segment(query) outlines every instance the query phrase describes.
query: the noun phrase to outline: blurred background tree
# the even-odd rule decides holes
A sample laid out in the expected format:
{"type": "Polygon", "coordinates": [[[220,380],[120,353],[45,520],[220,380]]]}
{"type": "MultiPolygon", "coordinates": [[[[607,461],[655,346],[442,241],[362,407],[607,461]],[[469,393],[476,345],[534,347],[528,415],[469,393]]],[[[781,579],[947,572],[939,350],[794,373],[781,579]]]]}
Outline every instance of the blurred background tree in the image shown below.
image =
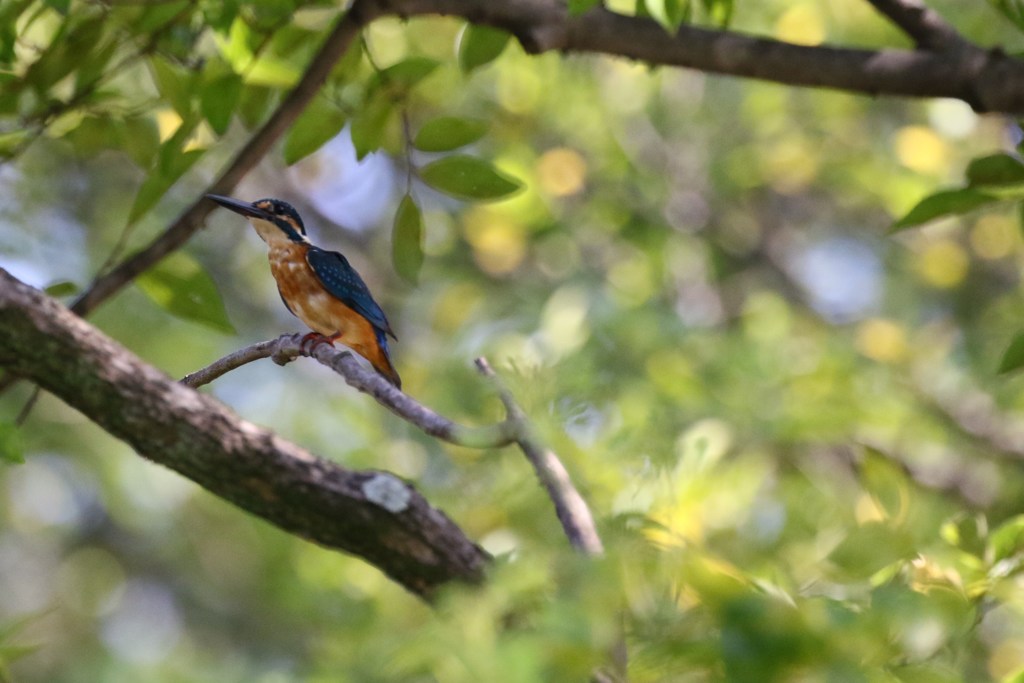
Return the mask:
{"type": "MultiPolygon", "coordinates": [[[[241,415],[347,467],[385,469],[409,480],[496,558],[484,587],[451,586],[429,607],[361,560],[323,549],[269,526],[141,458],[66,405],[45,393],[20,427],[14,422],[33,389],[22,382],[0,397],[0,596],[0,677],[26,682],[165,681],[582,681],[607,663],[624,632],[630,681],[1024,681],[1024,412],[1020,380],[997,371],[1020,365],[1021,245],[1019,130],[1005,114],[980,115],[961,99],[898,100],[731,78],[621,58],[526,52],[552,48],[506,16],[547,6],[561,22],[600,20],[608,14],[591,2],[393,2],[412,14],[459,13],[401,20],[368,1],[347,16],[368,24],[323,74],[324,86],[303,79],[343,8],[328,0],[220,3],[5,0],[0,11],[0,267],[60,298],[146,361],[176,378],[244,345],[302,328],[279,303],[259,238],[234,215],[190,215],[205,191],[284,198],[300,208],[315,243],[344,252],[371,285],[402,341],[392,348],[408,394],[464,424],[494,423],[502,409],[470,362],[484,355],[499,369],[540,435],[563,457],[597,516],[607,554],[590,561],[569,548],[542,488],[518,452],[466,450],[430,439],[313,363],[247,365],[218,380],[209,391],[241,415]],[[168,247],[101,297],[89,300],[90,284],[156,243],[168,247]]],[[[734,6],[731,0],[628,0],[607,7],[663,32],[703,30],[762,36],[790,45],[900,48],[914,59],[958,59],[960,44],[1020,49],[1024,9],[1016,0],[928,3],[956,29],[928,24],[911,0],[772,1],[734,6]]]]}

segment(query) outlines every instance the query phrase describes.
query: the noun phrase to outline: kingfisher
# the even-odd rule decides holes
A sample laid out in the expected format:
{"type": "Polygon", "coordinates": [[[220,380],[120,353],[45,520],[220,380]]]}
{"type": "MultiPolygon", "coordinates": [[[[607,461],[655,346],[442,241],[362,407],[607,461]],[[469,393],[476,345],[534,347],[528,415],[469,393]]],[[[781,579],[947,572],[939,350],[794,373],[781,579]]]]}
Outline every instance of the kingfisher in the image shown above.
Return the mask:
{"type": "Polygon", "coordinates": [[[285,307],[314,331],[304,337],[304,342],[333,344],[337,340],[368,360],[375,370],[397,388],[401,389],[401,381],[391,361],[387,336],[397,340],[384,313],[357,272],[342,254],[317,247],[308,240],[302,219],[292,205],[280,199],[266,198],[251,203],[224,196],[208,194],[209,199],[247,218],[257,233],[268,244],[270,268],[285,307]]]}

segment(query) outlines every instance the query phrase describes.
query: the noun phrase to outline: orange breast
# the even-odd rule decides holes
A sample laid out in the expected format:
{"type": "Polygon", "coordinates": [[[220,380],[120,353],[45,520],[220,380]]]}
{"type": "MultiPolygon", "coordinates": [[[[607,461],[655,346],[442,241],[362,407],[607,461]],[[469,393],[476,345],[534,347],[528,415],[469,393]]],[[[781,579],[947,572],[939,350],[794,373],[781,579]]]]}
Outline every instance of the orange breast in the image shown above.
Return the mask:
{"type": "Polygon", "coordinates": [[[306,261],[304,245],[289,242],[285,245],[272,245],[269,254],[270,267],[282,297],[295,315],[313,330],[326,336],[343,335],[352,324],[353,318],[361,318],[351,309],[326,291],[306,261]]]}

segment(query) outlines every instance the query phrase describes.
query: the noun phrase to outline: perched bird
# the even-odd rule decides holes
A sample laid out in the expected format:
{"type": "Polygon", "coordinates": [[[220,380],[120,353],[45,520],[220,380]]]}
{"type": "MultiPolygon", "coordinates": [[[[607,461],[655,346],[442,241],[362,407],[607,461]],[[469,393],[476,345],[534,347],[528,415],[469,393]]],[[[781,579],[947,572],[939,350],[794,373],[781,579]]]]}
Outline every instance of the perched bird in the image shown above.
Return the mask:
{"type": "Polygon", "coordinates": [[[387,319],[362,279],[342,254],[322,249],[314,245],[307,239],[304,224],[297,211],[285,201],[269,198],[250,203],[223,196],[208,194],[208,198],[248,219],[259,235],[268,244],[270,267],[285,307],[314,331],[305,338],[315,344],[339,341],[367,359],[378,372],[397,388],[401,388],[401,381],[391,361],[386,335],[396,339],[387,319]]]}

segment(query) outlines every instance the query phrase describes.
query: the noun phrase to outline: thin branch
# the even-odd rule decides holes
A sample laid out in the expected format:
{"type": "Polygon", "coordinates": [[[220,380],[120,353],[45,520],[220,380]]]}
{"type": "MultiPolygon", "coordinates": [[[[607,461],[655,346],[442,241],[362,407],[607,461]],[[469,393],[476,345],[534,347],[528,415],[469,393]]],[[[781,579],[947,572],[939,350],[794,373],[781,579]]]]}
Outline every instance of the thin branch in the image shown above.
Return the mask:
{"type": "Polygon", "coordinates": [[[359,555],[416,594],[430,598],[441,584],[452,581],[480,582],[489,557],[440,511],[434,508],[409,484],[386,472],[350,470],[320,458],[258,426],[237,417],[221,403],[179,384],[144,362],[49,297],[19,281],[0,268],[0,366],[47,389],[119,439],[126,441],[141,455],[178,472],[218,496],[294,534],[328,547],[359,555]]]}
{"type": "Polygon", "coordinates": [[[919,0],[868,0],[877,10],[888,18],[914,41],[919,49],[942,51],[944,50],[979,49],[968,41],[950,24],[942,16],[919,0]]]}
{"type": "Polygon", "coordinates": [[[187,375],[180,383],[194,388],[207,384],[228,372],[256,360],[270,358],[281,366],[302,355],[310,356],[342,376],[350,386],[371,396],[394,414],[419,428],[429,435],[456,445],[473,448],[497,448],[515,443],[517,424],[510,419],[487,427],[469,427],[458,424],[442,416],[394,387],[375,372],[366,368],[351,352],[328,345],[319,345],[308,352],[302,343],[302,334],[291,334],[249,346],[216,361],[207,367],[187,375]]]}
{"type": "Polygon", "coordinates": [[[476,360],[477,369],[493,382],[510,420],[517,425],[516,441],[531,464],[554,504],[557,515],[567,536],[574,547],[588,555],[594,556],[603,554],[603,546],[588,506],[573,484],[566,469],[555,453],[543,445],[533,430],[526,416],[508,390],[494,372],[486,359],[481,357],[476,360]]]}
{"type": "Polygon", "coordinates": [[[484,358],[476,359],[478,370],[493,383],[507,413],[506,420],[493,426],[472,428],[459,425],[433,411],[394,387],[375,372],[367,368],[350,351],[338,349],[330,345],[319,345],[310,350],[303,344],[301,335],[293,334],[258,343],[235,352],[183,378],[180,382],[194,388],[203,385],[244,364],[264,358],[271,358],[281,366],[301,355],[308,355],[341,375],[350,386],[371,396],[387,409],[432,436],[460,446],[476,448],[496,448],[514,443],[518,445],[533,467],[556,509],[556,513],[571,544],[588,555],[603,554],[603,547],[588,506],[573,484],[566,469],[555,453],[542,445],[533,430],[527,417],[484,358]]]}
{"type": "Polygon", "coordinates": [[[197,388],[210,383],[229,372],[254,361],[274,356],[282,340],[292,335],[276,339],[259,342],[234,352],[201,369],[188,374],[179,381],[184,385],[193,388],[197,388]]]}

